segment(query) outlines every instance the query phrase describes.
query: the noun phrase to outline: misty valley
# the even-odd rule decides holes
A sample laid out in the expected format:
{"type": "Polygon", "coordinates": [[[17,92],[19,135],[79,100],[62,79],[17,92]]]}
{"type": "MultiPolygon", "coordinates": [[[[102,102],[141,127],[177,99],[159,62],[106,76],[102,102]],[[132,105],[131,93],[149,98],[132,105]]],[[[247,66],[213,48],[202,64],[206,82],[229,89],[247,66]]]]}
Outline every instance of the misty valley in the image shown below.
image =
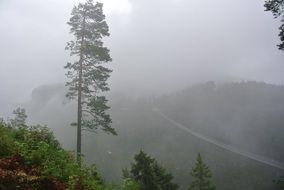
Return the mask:
{"type": "Polygon", "coordinates": [[[284,64],[284,0],[249,1],[244,0],[232,1],[221,0],[211,1],[181,0],[102,0],[98,2],[91,0],[50,0],[46,1],[28,0],[0,0],[0,20],[1,26],[0,51],[0,190],[284,190],[284,64]]]}
{"type": "MultiPolygon", "coordinates": [[[[212,180],[218,189],[271,189],[276,187],[273,181],[283,173],[283,167],[284,153],[282,149],[284,139],[283,116],[284,104],[278,104],[284,100],[284,87],[256,82],[227,83],[218,85],[212,82],[197,84],[181,91],[156,97],[148,97],[132,98],[120,94],[110,93],[109,95],[113,125],[117,130],[118,135],[114,137],[102,133],[94,134],[87,132],[83,132],[83,153],[88,164],[95,163],[101,177],[110,183],[119,183],[123,182],[122,169],[129,168],[135,154],[142,150],[158,160],[160,164],[173,174],[175,183],[179,184],[180,189],[187,189],[190,182],[190,172],[195,163],[197,153],[201,154],[213,173],[212,180]],[[264,157],[274,162],[279,162],[280,166],[275,166],[252,159],[248,156],[242,155],[229,151],[183,131],[157,113],[154,108],[158,109],[169,117],[198,133],[206,136],[219,142],[224,143],[240,150],[264,157]]],[[[67,89],[64,85],[56,84],[40,86],[33,91],[31,100],[22,105],[27,109],[29,123],[35,124],[39,123],[46,124],[52,131],[66,150],[73,150],[75,145],[74,138],[77,128],[70,126],[77,105],[66,101],[65,94],[67,89]]]]}

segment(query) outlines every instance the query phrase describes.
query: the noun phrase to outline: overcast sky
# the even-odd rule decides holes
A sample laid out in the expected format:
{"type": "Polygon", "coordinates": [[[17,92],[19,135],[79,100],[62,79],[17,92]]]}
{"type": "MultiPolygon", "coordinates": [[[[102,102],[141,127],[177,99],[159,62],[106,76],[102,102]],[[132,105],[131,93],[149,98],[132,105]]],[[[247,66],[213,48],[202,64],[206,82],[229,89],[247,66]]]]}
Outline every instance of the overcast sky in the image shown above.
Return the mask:
{"type": "MultiPolygon", "coordinates": [[[[113,71],[110,83],[113,91],[130,91],[140,94],[156,94],[184,88],[196,82],[211,80],[221,81],[228,80],[254,80],[280,84],[284,84],[284,52],[278,50],[276,46],[279,42],[278,35],[280,22],[274,19],[270,12],[264,12],[263,1],[255,0],[166,0],[102,0],[110,29],[111,36],[105,40],[106,46],[110,49],[113,61],[110,65],[113,71]]],[[[70,60],[68,52],[64,50],[67,41],[72,37],[69,33],[69,27],[66,23],[69,19],[72,7],[80,1],[77,0],[0,0],[0,97],[0,104],[28,99],[33,88],[44,84],[66,82],[63,66],[70,60]]]]}

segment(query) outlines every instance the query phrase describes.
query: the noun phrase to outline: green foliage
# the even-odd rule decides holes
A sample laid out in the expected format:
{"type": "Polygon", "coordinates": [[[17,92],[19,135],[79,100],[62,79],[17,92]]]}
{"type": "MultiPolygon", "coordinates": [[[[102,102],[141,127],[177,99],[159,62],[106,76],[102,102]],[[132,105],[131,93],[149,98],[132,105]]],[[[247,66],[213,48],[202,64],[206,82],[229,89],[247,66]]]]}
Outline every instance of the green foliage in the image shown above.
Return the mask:
{"type": "Polygon", "coordinates": [[[265,5],[266,11],[271,11],[273,14],[275,18],[282,16],[282,18],[281,20],[283,23],[279,28],[280,32],[279,35],[281,43],[281,44],[278,45],[278,47],[280,50],[284,50],[284,14],[284,0],[267,0],[266,2],[265,0],[265,5]]]}
{"type": "Polygon", "coordinates": [[[125,178],[127,179],[124,179],[123,190],[140,190],[141,188],[139,184],[135,181],[129,178],[125,178]]]}
{"type": "Polygon", "coordinates": [[[50,146],[55,149],[60,148],[60,145],[58,141],[54,136],[52,131],[46,126],[37,125],[35,126],[30,126],[28,129],[28,133],[27,133],[25,138],[33,143],[34,142],[38,142],[42,141],[46,143],[50,146]]]}
{"type": "Polygon", "coordinates": [[[42,162],[41,166],[42,170],[42,175],[47,176],[52,176],[63,181],[68,181],[70,177],[70,175],[79,175],[80,171],[80,169],[78,165],[75,161],[72,154],[67,152],[63,150],[59,150],[55,151],[52,151],[52,155],[49,156],[42,162]]]}
{"type": "Polygon", "coordinates": [[[50,130],[45,126],[42,126],[39,125],[35,126],[26,126],[26,128],[20,128],[14,132],[15,134],[15,142],[14,144],[16,148],[18,153],[23,157],[28,165],[34,165],[39,166],[40,164],[45,162],[45,160],[57,151],[62,150],[59,143],[55,138],[50,130]]]}
{"type": "MultiPolygon", "coordinates": [[[[132,179],[125,179],[123,184],[121,186],[115,185],[106,185],[100,177],[95,166],[96,165],[88,166],[83,163],[79,164],[74,157],[74,153],[65,151],[60,145],[50,130],[45,126],[38,125],[32,126],[25,125],[25,127],[13,126],[11,124],[7,124],[3,121],[0,122],[0,159],[16,156],[21,159],[23,164],[25,164],[20,166],[27,169],[40,176],[27,176],[27,178],[36,179],[47,179],[52,181],[56,181],[64,184],[65,188],[71,190],[77,189],[100,190],[139,190],[141,189],[138,183],[132,179]]],[[[33,183],[27,182],[26,186],[34,189],[38,188],[33,183]]],[[[39,185],[36,181],[37,186],[39,185]]],[[[20,172],[21,168],[19,168],[20,172]]]]}
{"type": "Polygon", "coordinates": [[[24,159],[26,164],[29,165],[34,165],[39,166],[45,159],[46,155],[47,155],[49,150],[49,146],[48,144],[44,142],[40,142],[31,146],[30,142],[20,142],[16,141],[15,144],[17,151],[24,159]]]}
{"type": "Polygon", "coordinates": [[[192,170],[191,174],[194,179],[192,181],[190,185],[189,190],[213,190],[217,189],[211,184],[210,179],[212,176],[211,172],[209,168],[203,161],[200,154],[198,154],[197,161],[195,167],[192,168],[192,170]]]}
{"type": "Polygon", "coordinates": [[[12,129],[10,128],[5,127],[5,125],[3,121],[1,124],[0,122],[0,153],[0,157],[6,157],[10,156],[15,153],[15,147],[13,145],[14,140],[13,135],[12,129]]]}
{"type": "Polygon", "coordinates": [[[140,151],[140,153],[134,156],[135,163],[132,163],[130,172],[132,175],[134,180],[136,180],[141,186],[143,190],[146,189],[158,189],[158,184],[156,183],[155,176],[153,169],[153,165],[155,161],[155,160],[142,151],[140,151]]]}
{"type": "Polygon", "coordinates": [[[168,173],[167,172],[164,168],[157,164],[157,162],[155,162],[154,166],[153,164],[153,168],[156,178],[156,180],[159,185],[161,190],[173,190],[178,189],[178,185],[171,182],[173,178],[172,174],[168,173]]]}
{"type": "Polygon", "coordinates": [[[97,172],[95,165],[89,167],[85,165],[80,166],[71,152],[68,152],[61,148],[60,145],[53,135],[53,133],[45,126],[27,126],[24,128],[14,128],[2,122],[0,125],[0,159],[6,157],[11,157],[17,154],[21,156],[26,166],[30,168],[38,168],[41,177],[51,178],[52,177],[64,183],[69,190],[78,188],[85,189],[105,189],[102,187],[106,187],[97,172]]]}
{"type": "Polygon", "coordinates": [[[173,190],[178,189],[178,185],[177,185],[172,182],[173,176],[169,173],[167,173],[165,169],[160,166],[155,159],[149,156],[145,153],[142,151],[134,156],[135,163],[132,163],[130,173],[128,170],[124,170],[123,173],[125,179],[130,179],[137,183],[141,188],[141,190],[155,189],[168,190],[173,190]]]}

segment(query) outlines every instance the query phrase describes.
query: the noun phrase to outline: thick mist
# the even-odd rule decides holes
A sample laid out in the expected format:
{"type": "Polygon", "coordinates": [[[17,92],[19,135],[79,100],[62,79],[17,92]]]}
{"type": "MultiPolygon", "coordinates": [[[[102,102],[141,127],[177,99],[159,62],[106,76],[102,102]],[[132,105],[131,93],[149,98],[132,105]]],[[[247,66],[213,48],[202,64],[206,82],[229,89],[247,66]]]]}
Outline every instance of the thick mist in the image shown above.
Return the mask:
{"type": "MultiPolygon", "coordinates": [[[[112,126],[118,131],[118,136],[114,137],[101,133],[95,134],[83,132],[83,153],[89,163],[95,162],[103,178],[111,182],[121,181],[121,169],[129,166],[134,154],[142,149],[155,157],[175,175],[175,179],[180,185],[181,189],[187,189],[190,170],[198,153],[202,154],[214,173],[214,181],[220,189],[270,189],[273,185],[272,180],[284,172],[271,164],[261,163],[240,154],[236,154],[213,145],[222,144],[263,157],[270,162],[284,163],[283,145],[284,101],[284,64],[284,54],[277,49],[279,20],[273,19],[272,13],[264,11],[264,1],[228,0],[203,1],[191,0],[101,0],[104,5],[106,20],[110,28],[110,37],[104,39],[105,46],[109,48],[113,61],[107,66],[113,70],[109,79],[110,91],[105,95],[109,98],[110,112],[113,121],[112,126]],[[179,125],[197,135],[190,135],[174,126],[173,122],[179,125]],[[197,137],[199,133],[213,140],[211,144],[197,137]],[[155,109],[162,113],[157,114],[155,109]]],[[[13,110],[20,105],[27,110],[29,124],[38,124],[47,125],[67,150],[74,150],[76,142],[76,128],[69,125],[76,120],[76,102],[67,100],[65,96],[67,91],[64,65],[73,59],[65,49],[66,43],[72,38],[67,24],[73,6],[82,0],[0,0],[0,59],[0,118],[9,119],[13,110]]]]}
{"type": "MultiPolygon", "coordinates": [[[[106,46],[110,49],[113,60],[110,66],[113,70],[110,82],[112,91],[136,96],[147,95],[155,95],[182,89],[198,82],[204,82],[210,80],[220,82],[242,80],[254,80],[282,84],[283,80],[282,69],[283,53],[279,52],[275,46],[278,42],[277,31],[279,24],[268,12],[264,12],[263,2],[255,0],[248,2],[243,0],[239,1],[232,1],[218,0],[213,2],[209,1],[159,0],[154,1],[128,0],[105,0],[105,10],[111,34],[110,38],[106,39],[106,46]]],[[[33,89],[43,84],[62,83],[66,82],[65,73],[63,67],[70,59],[68,52],[64,50],[66,43],[71,38],[67,23],[72,7],[78,1],[42,1],[30,0],[24,1],[14,0],[10,1],[2,0],[0,4],[1,39],[0,87],[2,104],[14,102],[22,102],[29,99],[33,89]]]]}

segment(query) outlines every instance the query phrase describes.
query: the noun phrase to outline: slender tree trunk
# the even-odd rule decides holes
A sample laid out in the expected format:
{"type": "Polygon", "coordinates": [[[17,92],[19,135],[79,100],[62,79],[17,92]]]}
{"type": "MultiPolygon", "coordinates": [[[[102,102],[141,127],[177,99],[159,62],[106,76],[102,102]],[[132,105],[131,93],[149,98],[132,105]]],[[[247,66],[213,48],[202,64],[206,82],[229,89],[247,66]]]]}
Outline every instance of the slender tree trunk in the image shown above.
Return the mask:
{"type": "Polygon", "coordinates": [[[81,57],[79,62],[80,66],[79,73],[78,90],[78,102],[77,119],[77,161],[81,162],[80,161],[81,149],[81,132],[82,116],[82,62],[81,57]]]}
{"type": "Polygon", "coordinates": [[[81,140],[82,122],[82,78],[83,60],[83,51],[84,39],[85,21],[85,15],[84,15],[82,28],[83,32],[81,40],[81,46],[79,64],[79,72],[78,89],[78,102],[77,119],[77,160],[81,165],[81,140]]]}

